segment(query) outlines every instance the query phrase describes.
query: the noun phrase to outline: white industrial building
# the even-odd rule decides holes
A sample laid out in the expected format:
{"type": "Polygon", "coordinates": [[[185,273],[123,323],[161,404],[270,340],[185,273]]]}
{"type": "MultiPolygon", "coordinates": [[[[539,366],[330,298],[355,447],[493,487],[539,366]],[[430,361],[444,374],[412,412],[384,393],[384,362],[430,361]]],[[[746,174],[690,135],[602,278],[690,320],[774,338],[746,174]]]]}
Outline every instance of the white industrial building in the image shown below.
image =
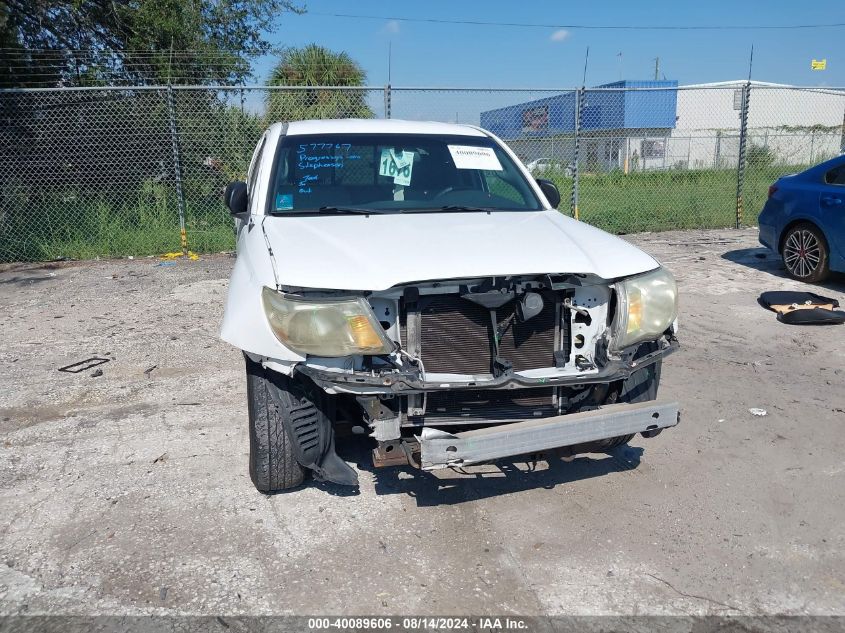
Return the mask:
{"type": "MultiPolygon", "coordinates": [[[[749,93],[748,113],[749,151],[754,152],[756,148],[767,148],[774,163],[792,165],[810,165],[835,156],[841,152],[845,143],[845,91],[825,89],[799,89],[779,84],[752,81],[749,93]]],[[[684,86],[678,89],[676,123],[667,141],[667,166],[698,168],[733,166],[737,163],[744,80],[684,86]]]]}

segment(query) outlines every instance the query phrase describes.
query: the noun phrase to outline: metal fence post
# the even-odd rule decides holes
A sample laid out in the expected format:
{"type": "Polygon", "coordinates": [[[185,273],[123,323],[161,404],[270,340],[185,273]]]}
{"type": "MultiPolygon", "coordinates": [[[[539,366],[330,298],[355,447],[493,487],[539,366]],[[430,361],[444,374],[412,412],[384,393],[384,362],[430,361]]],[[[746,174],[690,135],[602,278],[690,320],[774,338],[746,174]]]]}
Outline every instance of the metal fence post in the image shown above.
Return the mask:
{"type": "Polygon", "coordinates": [[[178,211],[180,230],[180,237],[181,249],[184,256],[188,254],[185,219],[185,202],[183,189],[182,176],[181,156],[175,112],[175,105],[172,86],[168,84],[167,89],[167,96],[169,127],[173,158],[174,175],[177,199],[178,211]]]}
{"type": "Polygon", "coordinates": [[[845,108],[843,108],[843,112],[842,129],[840,140],[840,152],[845,154],[845,108]]]}
{"type": "Polygon", "coordinates": [[[737,175],[736,206],[736,215],[735,228],[741,228],[743,220],[743,199],[744,181],[747,153],[747,127],[751,84],[750,81],[742,88],[742,94],[740,120],[739,154],[738,158],[737,175]]]}
{"type": "Polygon", "coordinates": [[[809,163],[812,164],[815,162],[815,130],[811,130],[810,143],[810,156],[809,163]]]}
{"type": "Polygon", "coordinates": [[[584,89],[580,88],[575,91],[575,111],[574,134],[573,176],[573,185],[571,193],[570,208],[570,215],[576,219],[579,219],[579,147],[580,143],[579,138],[581,119],[582,100],[584,89]]]}
{"type": "Polygon", "coordinates": [[[384,89],[384,111],[386,120],[391,118],[392,97],[391,85],[387,84],[384,89]]]}

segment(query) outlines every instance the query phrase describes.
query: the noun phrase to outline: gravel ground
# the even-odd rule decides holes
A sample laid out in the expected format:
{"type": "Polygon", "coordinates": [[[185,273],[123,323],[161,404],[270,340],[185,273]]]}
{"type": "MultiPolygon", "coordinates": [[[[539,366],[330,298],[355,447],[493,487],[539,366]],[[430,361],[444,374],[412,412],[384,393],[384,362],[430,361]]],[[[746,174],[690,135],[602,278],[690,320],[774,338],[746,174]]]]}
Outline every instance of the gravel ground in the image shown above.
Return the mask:
{"type": "MultiPolygon", "coordinates": [[[[0,368],[0,613],[95,614],[399,614],[403,613],[594,614],[845,614],[845,329],[786,326],[755,303],[760,291],[807,288],[785,279],[776,260],[757,246],[755,230],[683,232],[637,235],[628,238],[660,258],[677,275],[682,292],[681,351],[665,362],[661,395],[682,402],[682,424],[652,440],[638,439],[614,453],[532,465],[517,461],[470,469],[470,473],[424,474],[407,469],[372,470],[365,438],[342,440],[338,451],[361,471],[359,492],[315,483],[285,494],[262,496],[248,478],[245,382],[241,353],[218,340],[218,331],[232,258],[223,254],[167,266],[150,259],[7,267],[0,273],[0,368]],[[109,359],[100,375],[58,373],[57,368],[96,355],[109,359]],[[751,406],[767,410],[765,418],[749,414],[751,406]]],[[[845,301],[842,278],[815,290],[845,301]]]]}

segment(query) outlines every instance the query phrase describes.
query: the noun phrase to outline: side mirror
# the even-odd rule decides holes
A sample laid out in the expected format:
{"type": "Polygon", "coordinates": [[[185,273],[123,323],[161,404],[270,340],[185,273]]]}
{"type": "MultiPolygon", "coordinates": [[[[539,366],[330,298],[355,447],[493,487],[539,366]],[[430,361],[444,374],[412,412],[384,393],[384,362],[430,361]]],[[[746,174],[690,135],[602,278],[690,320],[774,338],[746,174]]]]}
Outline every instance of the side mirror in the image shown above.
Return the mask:
{"type": "Polygon", "coordinates": [[[544,195],[547,199],[549,203],[553,208],[557,208],[560,203],[561,199],[560,193],[556,185],[552,181],[544,179],[536,179],[536,181],[544,195]]]}
{"type": "Polygon", "coordinates": [[[224,200],[232,215],[242,215],[247,213],[248,205],[247,186],[245,182],[239,181],[233,181],[227,185],[224,194],[224,200]]]}

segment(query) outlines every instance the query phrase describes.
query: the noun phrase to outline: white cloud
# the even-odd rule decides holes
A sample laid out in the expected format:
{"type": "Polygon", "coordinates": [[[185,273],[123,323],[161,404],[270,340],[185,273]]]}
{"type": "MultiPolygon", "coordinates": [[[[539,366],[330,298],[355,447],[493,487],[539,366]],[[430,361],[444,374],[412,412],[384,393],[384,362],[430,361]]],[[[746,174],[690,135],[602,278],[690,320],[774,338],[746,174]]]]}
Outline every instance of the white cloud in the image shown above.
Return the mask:
{"type": "Polygon", "coordinates": [[[553,32],[550,37],[550,41],[558,42],[563,41],[568,38],[569,32],[565,29],[560,29],[553,32]]]}
{"type": "Polygon", "coordinates": [[[398,34],[400,31],[400,23],[396,20],[390,20],[385,24],[384,29],[385,32],[391,34],[398,34]]]}

